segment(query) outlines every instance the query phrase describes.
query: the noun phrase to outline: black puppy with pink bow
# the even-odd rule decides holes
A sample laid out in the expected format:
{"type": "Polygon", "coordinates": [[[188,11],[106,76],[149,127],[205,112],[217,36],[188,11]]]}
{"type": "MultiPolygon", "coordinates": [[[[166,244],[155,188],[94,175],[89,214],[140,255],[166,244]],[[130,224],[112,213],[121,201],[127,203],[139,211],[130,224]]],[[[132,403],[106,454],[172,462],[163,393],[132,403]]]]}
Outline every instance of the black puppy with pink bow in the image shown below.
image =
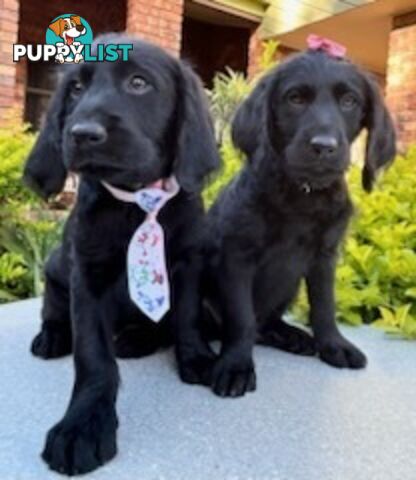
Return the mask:
{"type": "Polygon", "coordinates": [[[311,355],[318,354],[323,361],[335,367],[362,368],[367,363],[364,354],[341,334],[336,325],[336,304],[334,294],[334,279],[337,251],[347,227],[352,208],[344,175],[349,165],[351,144],[363,129],[369,130],[362,174],[363,188],[371,190],[377,171],[394,159],[395,150],[395,132],[377,85],[369,76],[343,57],[345,48],[328,40],[313,36],[309,40],[309,50],[288,59],[264,77],[247,100],[238,109],[232,125],[232,137],[235,145],[247,155],[247,162],[240,173],[223,192],[208,214],[208,224],[206,241],[206,293],[211,309],[220,320],[223,328],[221,355],[213,369],[212,388],[219,396],[238,396],[255,389],[256,381],[252,350],[256,340],[263,344],[300,354],[311,355]],[[313,336],[284,322],[283,316],[296,296],[302,279],[306,280],[313,336]]]}
{"type": "Polygon", "coordinates": [[[197,245],[203,214],[200,192],[205,176],[218,166],[219,161],[205,97],[199,81],[190,68],[152,45],[121,36],[111,35],[96,39],[98,43],[133,43],[133,50],[127,62],[84,63],[70,67],[53,98],[45,125],[27,162],[25,173],[26,182],[45,197],[61,192],[69,170],[80,174],[80,186],[76,204],[67,222],[62,244],[52,255],[46,267],[46,289],[42,314],[42,326],[32,345],[33,355],[48,359],[74,353],[75,383],[67,411],[62,420],[49,431],[42,456],[53,470],[70,475],[87,473],[116,455],[116,432],[118,421],[115,406],[119,382],[119,376],[115,356],[136,357],[150,354],[160,347],[175,341],[180,374],[184,381],[206,383],[206,371],[212,363],[213,355],[201,339],[197,327],[200,300],[199,281],[201,262],[197,245]]]}

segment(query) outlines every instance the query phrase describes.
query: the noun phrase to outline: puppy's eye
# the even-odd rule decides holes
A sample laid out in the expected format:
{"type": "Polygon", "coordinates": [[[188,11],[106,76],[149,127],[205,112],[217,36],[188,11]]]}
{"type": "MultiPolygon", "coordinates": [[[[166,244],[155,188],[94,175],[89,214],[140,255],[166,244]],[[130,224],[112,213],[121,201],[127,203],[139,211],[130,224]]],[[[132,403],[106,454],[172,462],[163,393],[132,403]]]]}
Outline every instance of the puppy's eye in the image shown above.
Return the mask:
{"type": "Polygon", "coordinates": [[[84,86],[79,80],[75,80],[70,86],[70,93],[72,97],[76,97],[80,95],[84,90],[84,86]]]}
{"type": "Polygon", "coordinates": [[[144,93],[149,89],[150,85],[144,78],[138,75],[133,75],[130,79],[128,83],[128,87],[129,91],[135,94],[139,94],[139,95],[144,93]]]}
{"type": "Polygon", "coordinates": [[[64,30],[68,30],[68,28],[69,28],[67,24],[64,25],[64,30]]]}
{"type": "Polygon", "coordinates": [[[302,106],[306,104],[306,99],[304,95],[302,95],[302,93],[298,91],[292,91],[294,92],[289,92],[287,99],[290,104],[296,106],[302,106]]]}
{"type": "Polygon", "coordinates": [[[352,110],[358,103],[358,102],[355,96],[351,93],[345,93],[340,99],[340,105],[343,110],[352,110]]]}

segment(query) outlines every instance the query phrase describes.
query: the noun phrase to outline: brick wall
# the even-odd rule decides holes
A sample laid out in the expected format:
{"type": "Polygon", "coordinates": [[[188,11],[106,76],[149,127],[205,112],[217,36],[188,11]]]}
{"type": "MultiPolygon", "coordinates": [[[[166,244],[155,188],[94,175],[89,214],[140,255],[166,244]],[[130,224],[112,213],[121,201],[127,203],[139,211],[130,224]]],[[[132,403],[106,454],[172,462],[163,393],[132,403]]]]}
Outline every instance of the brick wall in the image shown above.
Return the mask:
{"type": "Polygon", "coordinates": [[[389,43],[389,52],[386,81],[386,99],[394,118],[398,133],[399,147],[402,150],[411,144],[416,144],[416,24],[394,29],[390,34],[389,43]]]}
{"type": "Polygon", "coordinates": [[[176,56],[179,56],[181,47],[181,40],[184,0],[127,0],[127,30],[129,33],[136,34],[166,49],[176,56]]]}
{"type": "Polygon", "coordinates": [[[261,57],[262,51],[262,42],[256,30],[254,30],[250,37],[248,49],[248,62],[247,73],[250,78],[254,76],[259,72],[260,68],[259,61],[261,57]]]}
{"type": "Polygon", "coordinates": [[[19,4],[18,0],[0,0],[0,120],[4,121],[14,110],[19,116],[22,105],[16,100],[17,71],[12,60],[12,45],[17,42],[19,10],[19,4]]]}

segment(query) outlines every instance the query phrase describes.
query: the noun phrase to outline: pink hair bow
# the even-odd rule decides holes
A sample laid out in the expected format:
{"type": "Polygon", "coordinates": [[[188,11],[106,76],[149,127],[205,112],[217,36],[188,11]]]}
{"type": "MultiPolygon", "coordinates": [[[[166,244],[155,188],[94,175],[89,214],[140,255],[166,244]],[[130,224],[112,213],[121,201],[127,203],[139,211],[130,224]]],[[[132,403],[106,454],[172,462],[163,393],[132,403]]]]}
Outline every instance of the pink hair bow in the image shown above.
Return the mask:
{"type": "Polygon", "coordinates": [[[336,42],[331,40],[324,37],[319,36],[315,34],[310,34],[307,38],[307,44],[310,50],[314,50],[315,51],[319,50],[323,51],[333,58],[337,58],[341,59],[345,57],[347,51],[346,47],[336,42]]]}

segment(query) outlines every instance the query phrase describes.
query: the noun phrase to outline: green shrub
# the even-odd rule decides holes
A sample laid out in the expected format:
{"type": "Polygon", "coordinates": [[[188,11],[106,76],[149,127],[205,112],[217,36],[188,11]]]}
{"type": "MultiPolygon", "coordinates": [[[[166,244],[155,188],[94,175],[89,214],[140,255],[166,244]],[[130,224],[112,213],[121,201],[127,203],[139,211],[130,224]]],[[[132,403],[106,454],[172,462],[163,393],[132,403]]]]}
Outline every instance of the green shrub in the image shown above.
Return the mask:
{"type": "Polygon", "coordinates": [[[216,74],[213,81],[213,89],[207,90],[207,94],[210,101],[211,108],[211,112],[213,120],[216,139],[218,144],[221,144],[229,132],[229,126],[234,112],[243,99],[248,95],[252,87],[242,72],[235,72],[227,67],[225,72],[221,72],[216,74]]]}
{"type": "Polygon", "coordinates": [[[253,80],[255,81],[277,65],[276,57],[278,52],[279,42],[275,40],[271,39],[271,40],[264,41],[262,47],[262,51],[259,60],[260,74],[253,80]]]}
{"type": "Polygon", "coordinates": [[[416,339],[416,156],[416,149],[410,149],[405,157],[399,156],[392,167],[386,172],[380,182],[380,186],[369,196],[360,187],[360,171],[355,167],[350,174],[350,183],[353,200],[357,208],[357,212],[343,250],[337,276],[338,311],[340,320],[351,323],[372,322],[392,333],[416,339]]]}
{"type": "Polygon", "coordinates": [[[203,193],[204,202],[206,207],[209,208],[222,190],[237,173],[243,165],[243,156],[233,145],[230,137],[228,134],[220,147],[220,151],[222,162],[221,171],[207,187],[203,193]]]}
{"type": "Polygon", "coordinates": [[[41,201],[23,185],[21,179],[24,162],[35,140],[35,136],[27,131],[26,126],[8,126],[0,129],[0,302],[15,300],[41,294],[43,287],[43,273],[44,263],[50,251],[57,242],[61,231],[61,221],[47,208],[47,204],[41,201]]]}
{"type": "Polygon", "coordinates": [[[34,201],[35,197],[28,189],[24,188],[21,182],[22,168],[24,161],[32,147],[34,142],[34,135],[28,132],[24,126],[12,126],[0,128],[0,207],[1,205],[0,215],[4,215],[5,211],[17,204],[30,203],[34,201]]]}
{"type": "Polygon", "coordinates": [[[27,286],[26,270],[23,265],[23,260],[21,256],[16,253],[5,252],[0,255],[0,303],[4,302],[13,301],[24,296],[27,286]]]}
{"type": "Polygon", "coordinates": [[[31,208],[30,217],[25,218],[22,214],[14,216],[0,226],[0,244],[4,251],[0,259],[5,256],[14,260],[13,266],[18,267],[20,283],[16,284],[16,271],[10,276],[3,277],[0,269],[1,283],[5,282],[7,288],[3,285],[2,290],[17,298],[23,298],[42,295],[43,289],[43,273],[45,262],[51,251],[60,239],[62,227],[62,221],[57,220],[51,213],[42,211],[35,207],[31,208]]]}

